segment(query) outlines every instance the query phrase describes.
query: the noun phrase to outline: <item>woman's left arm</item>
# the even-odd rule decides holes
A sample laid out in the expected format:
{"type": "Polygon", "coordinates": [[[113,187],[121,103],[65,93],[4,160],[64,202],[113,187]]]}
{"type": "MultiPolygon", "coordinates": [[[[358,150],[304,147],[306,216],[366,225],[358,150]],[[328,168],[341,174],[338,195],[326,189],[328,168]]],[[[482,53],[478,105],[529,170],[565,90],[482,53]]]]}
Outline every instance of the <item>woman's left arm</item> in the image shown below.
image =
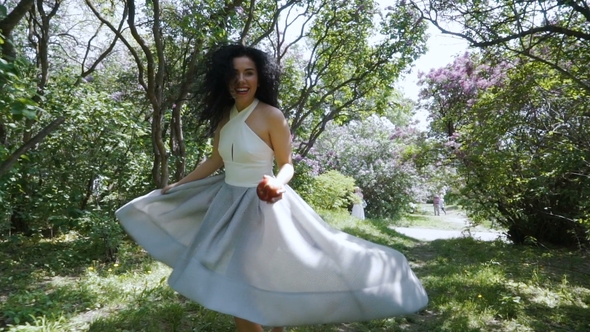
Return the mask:
{"type": "Polygon", "coordinates": [[[292,149],[290,129],[288,123],[283,114],[280,110],[273,108],[269,118],[269,132],[270,138],[278,168],[278,172],[276,178],[283,185],[288,183],[294,175],[294,169],[292,163],[292,149]]]}

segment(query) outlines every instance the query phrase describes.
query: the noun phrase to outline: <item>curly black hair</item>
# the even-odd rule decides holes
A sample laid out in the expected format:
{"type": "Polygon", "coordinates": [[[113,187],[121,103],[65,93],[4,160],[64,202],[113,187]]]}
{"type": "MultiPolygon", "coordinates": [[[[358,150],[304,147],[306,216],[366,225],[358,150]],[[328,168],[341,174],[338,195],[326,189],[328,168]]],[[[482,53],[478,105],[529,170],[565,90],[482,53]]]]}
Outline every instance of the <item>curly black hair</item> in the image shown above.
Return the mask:
{"type": "Polygon", "coordinates": [[[233,105],[234,101],[229,91],[229,82],[234,79],[235,73],[233,65],[233,58],[245,56],[251,59],[255,63],[258,75],[258,80],[259,86],[256,91],[256,98],[265,103],[278,108],[278,89],[280,81],[280,72],[277,65],[268,54],[255,48],[236,44],[224,45],[216,49],[209,53],[205,60],[206,70],[205,76],[202,82],[200,90],[202,97],[200,111],[199,122],[204,123],[209,122],[210,126],[209,134],[215,131],[220,121],[233,105]]]}

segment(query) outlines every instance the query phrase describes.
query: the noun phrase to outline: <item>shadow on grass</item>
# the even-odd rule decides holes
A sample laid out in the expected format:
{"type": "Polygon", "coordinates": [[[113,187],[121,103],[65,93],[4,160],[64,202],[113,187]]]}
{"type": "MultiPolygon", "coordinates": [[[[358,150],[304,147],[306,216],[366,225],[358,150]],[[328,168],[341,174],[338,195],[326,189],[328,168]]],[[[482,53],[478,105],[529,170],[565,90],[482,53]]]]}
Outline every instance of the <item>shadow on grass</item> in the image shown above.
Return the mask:
{"type": "Polygon", "coordinates": [[[404,250],[415,245],[421,241],[397,232],[389,227],[392,225],[390,222],[381,220],[368,220],[364,222],[372,224],[370,228],[350,227],[345,227],[341,229],[343,231],[354,236],[364,239],[371,242],[391,247],[400,250],[404,250]]]}
{"type": "Polygon", "coordinates": [[[149,332],[172,331],[222,331],[234,331],[233,317],[206,309],[188,300],[177,294],[165,284],[162,283],[158,286],[150,289],[146,289],[137,295],[127,306],[118,309],[105,317],[100,317],[92,322],[87,331],[92,332],[117,331],[134,331],[149,332]]]}
{"type": "Polygon", "coordinates": [[[434,313],[423,321],[424,326],[414,326],[414,331],[483,331],[496,330],[500,331],[518,329],[540,331],[583,331],[590,330],[590,272],[587,254],[582,253],[574,254],[556,250],[550,251],[529,247],[515,246],[500,241],[490,242],[478,241],[471,238],[458,238],[424,243],[409,250],[412,255],[423,262],[413,269],[423,283],[430,297],[430,303],[426,311],[434,313]]]}
{"type": "Polygon", "coordinates": [[[99,295],[94,291],[84,286],[79,286],[67,285],[54,288],[40,286],[29,290],[25,289],[19,289],[9,295],[3,305],[1,315],[0,326],[20,324],[33,322],[33,317],[50,317],[49,319],[57,318],[70,315],[95,307],[99,302],[99,295]]]}
{"type": "MultiPolygon", "coordinates": [[[[88,249],[95,247],[90,246],[86,240],[67,241],[47,240],[40,241],[24,238],[17,238],[0,242],[0,304],[0,329],[10,324],[32,323],[35,318],[42,316],[53,317],[68,316],[100,305],[96,291],[89,289],[87,284],[78,282],[85,278],[87,271],[94,271],[107,270],[107,264],[113,265],[102,261],[101,254],[88,249]]],[[[124,244],[119,255],[121,263],[117,263],[117,273],[134,272],[143,272],[153,261],[132,245],[124,244]]]]}

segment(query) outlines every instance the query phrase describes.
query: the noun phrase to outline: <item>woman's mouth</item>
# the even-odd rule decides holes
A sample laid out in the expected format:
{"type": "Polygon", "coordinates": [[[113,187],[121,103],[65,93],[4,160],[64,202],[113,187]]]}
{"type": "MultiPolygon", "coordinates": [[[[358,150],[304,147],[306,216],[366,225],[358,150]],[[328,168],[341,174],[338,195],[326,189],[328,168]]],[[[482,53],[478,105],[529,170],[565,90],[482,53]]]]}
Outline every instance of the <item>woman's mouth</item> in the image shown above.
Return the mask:
{"type": "Polygon", "coordinates": [[[249,89],[250,88],[236,88],[235,90],[236,94],[240,95],[244,95],[248,93],[249,89]]]}

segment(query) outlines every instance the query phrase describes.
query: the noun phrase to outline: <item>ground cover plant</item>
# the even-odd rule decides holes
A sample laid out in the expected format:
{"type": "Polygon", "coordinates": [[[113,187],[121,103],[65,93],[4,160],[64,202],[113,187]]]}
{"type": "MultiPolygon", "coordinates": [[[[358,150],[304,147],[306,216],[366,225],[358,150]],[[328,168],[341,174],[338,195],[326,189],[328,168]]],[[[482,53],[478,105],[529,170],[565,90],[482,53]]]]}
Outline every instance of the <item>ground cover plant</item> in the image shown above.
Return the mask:
{"type": "MultiPolygon", "coordinates": [[[[407,220],[396,221],[376,219],[362,221],[349,217],[346,212],[321,212],[322,216],[335,227],[359,237],[401,250],[409,259],[413,269],[423,282],[430,296],[429,306],[415,315],[367,322],[288,328],[292,332],[332,331],[590,331],[590,262],[587,252],[572,252],[533,246],[515,246],[501,241],[481,242],[467,238],[421,242],[395,232],[392,227],[407,220]]],[[[232,318],[203,308],[175,293],[166,283],[169,268],[149,258],[133,242],[123,241],[114,261],[104,262],[101,255],[87,250],[87,241],[65,236],[58,239],[37,241],[20,236],[0,242],[0,331],[216,331],[234,331],[232,318]]],[[[422,215],[423,219],[435,218],[426,211],[422,215]]]]}

